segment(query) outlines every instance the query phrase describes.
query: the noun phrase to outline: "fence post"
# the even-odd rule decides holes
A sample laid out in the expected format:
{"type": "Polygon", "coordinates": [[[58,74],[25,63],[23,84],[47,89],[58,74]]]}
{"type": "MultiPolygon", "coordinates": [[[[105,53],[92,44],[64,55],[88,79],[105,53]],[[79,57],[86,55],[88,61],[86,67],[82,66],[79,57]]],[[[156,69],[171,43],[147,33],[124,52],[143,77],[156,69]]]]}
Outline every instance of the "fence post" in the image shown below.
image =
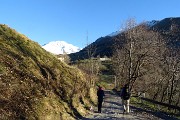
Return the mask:
{"type": "Polygon", "coordinates": [[[117,87],[117,83],[116,76],[114,74],[114,79],[115,89],[117,87]]]}

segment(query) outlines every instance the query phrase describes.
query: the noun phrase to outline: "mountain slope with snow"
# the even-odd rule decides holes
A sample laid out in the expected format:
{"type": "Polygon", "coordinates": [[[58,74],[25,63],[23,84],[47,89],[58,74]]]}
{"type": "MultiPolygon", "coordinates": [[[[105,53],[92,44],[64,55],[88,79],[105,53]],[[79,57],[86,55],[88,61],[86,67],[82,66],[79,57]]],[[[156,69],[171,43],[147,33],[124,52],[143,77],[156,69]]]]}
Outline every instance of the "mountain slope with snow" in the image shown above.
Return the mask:
{"type": "Polygon", "coordinates": [[[146,21],[145,24],[149,27],[151,27],[159,23],[159,21],[155,20],[151,20],[153,21],[146,21]]]}
{"type": "Polygon", "coordinates": [[[42,46],[45,50],[57,55],[59,54],[68,53],[66,54],[74,53],[80,51],[80,48],[68,43],[64,41],[51,41],[53,42],[49,42],[49,43],[42,46]]]}
{"type": "Polygon", "coordinates": [[[112,34],[106,35],[112,37],[116,36],[122,32],[120,31],[116,31],[114,32],[110,33],[112,34]]]}
{"type": "MultiPolygon", "coordinates": [[[[168,45],[171,45],[171,48],[174,48],[176,52],[180,47],[180,29],[179,31],[180,25],[180,17],[170,17],[172,18],[167,18],[160,20],[144,21],[146,22],[141,23],[134,27],[138,27],[140,25],[146,25],[148,29],[159,33],[162,35],[162,37],[166,38],[166,41],[168,45]]],[[[111,57],[113,53],[115,45],[118,39],[120,40],[118,44],[123,46],[124,42],[123,33],[126,29],[122,29],[122,30],[117,31],[110,34],[104,37],[102,37],[98,38],[95,42],[92,43],[88,46],[93,46],[96,48],[93,52],[93,57],[97,57],[98,56],[102,57],[106,56],[107,57],[111,57]]],[[[88,54],[87,52],[89,47],[87,46],[80,51],[75,53],[70,54],[71,60],[87,59],[88,58],[88,54]]]]}

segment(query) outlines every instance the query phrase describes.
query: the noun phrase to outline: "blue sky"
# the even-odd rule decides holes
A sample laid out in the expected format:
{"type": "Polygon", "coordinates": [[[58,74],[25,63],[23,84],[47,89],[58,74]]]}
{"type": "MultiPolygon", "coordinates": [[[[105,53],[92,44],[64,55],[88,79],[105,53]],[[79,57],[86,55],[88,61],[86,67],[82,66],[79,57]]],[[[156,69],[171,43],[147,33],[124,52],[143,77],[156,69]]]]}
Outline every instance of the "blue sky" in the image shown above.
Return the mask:
{"type": "Polygon", "coordinates": [[[10,27],[25,35],[32,40],[37,42],[41,45],[45,44],[51,41],[61,40],[82,48],[87,44],[87,30],[88,32],[88,39],[89,43],[94,42],[97,38],[105,36],[120,29],[122,24],[129,18],[135,18],[138,23],[145,21],[156,20],[160,20],[169,17],[180,17],[180,0],[0,0],[0,24],[6,24],[10,27]]]}

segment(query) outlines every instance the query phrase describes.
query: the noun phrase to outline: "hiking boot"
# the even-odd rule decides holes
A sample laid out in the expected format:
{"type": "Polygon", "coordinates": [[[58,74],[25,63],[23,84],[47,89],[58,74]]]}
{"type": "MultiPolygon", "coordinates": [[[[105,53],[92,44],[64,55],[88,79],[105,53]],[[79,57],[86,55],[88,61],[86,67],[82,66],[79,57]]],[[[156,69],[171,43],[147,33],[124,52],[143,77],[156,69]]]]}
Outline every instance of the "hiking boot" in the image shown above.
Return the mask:
{"type": "Polygon", "coordinates": [[[125,112],[125,110],[123,110],[123,115],[125,112]]]}

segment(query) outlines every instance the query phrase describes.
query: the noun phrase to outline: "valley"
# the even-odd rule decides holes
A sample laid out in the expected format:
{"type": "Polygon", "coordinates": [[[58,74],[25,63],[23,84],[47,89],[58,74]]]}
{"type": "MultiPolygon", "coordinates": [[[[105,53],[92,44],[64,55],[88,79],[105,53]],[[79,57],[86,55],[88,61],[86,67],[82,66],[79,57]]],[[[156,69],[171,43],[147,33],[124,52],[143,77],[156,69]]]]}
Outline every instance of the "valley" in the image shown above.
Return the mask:
{"type": "Polygon", "coordinates": [[[160,21],[137,24],[131,19],[127,21],[126,28],[120,32],[102,37],[99,38],[94,42],[81,49],[63,42],[57,42],[46,49],[15,30],[4,24],[0,24],[0,93],[0,119],[37,119],[66,120],[85,119],[83,120],[98,119],[164,119],[163,116],[153,116],[150,112],[140,113],[144,110],[145,111],[148,105],[148,110],[155,112],[162,112],[174,119],[179,119],[179,109],[171,106],[180,106],[180,58],[179,54],[180,50],[180,17],[175,18],[166,18],[160,21]],[[128,84],[128,90],[132,93],[131,102],[132,114],[125,116],[121,114],[122,110],[121,101],[118,93],[124,84],[128,84]],[[106,97],[102,114],[96,113],[97,101],[97,96],[96,94],[98,86],[102,86],[108,96],[106,97]],[[156,102],[156,103],[167,104],[172,107],[166,107],[159,105],[156,108],[156,104],[147,102],[141,102],[140,97],[141,93],[146,98],[156,102]],[[89,111],[93,105],[95,111],[89,111]],[[56,53],[47,50],[56,50],[56,53]],[[55,45],[58,49],[53,49],[55,45]],[[137,114],[133,112],[133,108],[137,113],[137,114]]]}

